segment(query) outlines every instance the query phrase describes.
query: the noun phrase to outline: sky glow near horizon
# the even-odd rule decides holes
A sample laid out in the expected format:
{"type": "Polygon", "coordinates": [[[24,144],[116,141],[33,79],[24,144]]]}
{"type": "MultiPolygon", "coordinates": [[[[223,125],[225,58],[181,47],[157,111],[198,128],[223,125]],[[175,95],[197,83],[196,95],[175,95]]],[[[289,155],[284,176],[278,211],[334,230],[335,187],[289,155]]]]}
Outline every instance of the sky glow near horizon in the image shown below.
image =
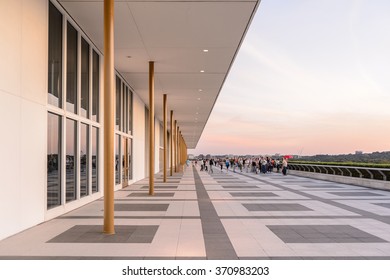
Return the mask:
{"type": "Polygon", "coordinates": [[[299,154],[304,155],[353,153],[357,150],[367,152],[390,151],[390,1],[386,0],[262,0],[248,32],[208,121],[196,148],[188,152],[194,154],[299,154]]]}

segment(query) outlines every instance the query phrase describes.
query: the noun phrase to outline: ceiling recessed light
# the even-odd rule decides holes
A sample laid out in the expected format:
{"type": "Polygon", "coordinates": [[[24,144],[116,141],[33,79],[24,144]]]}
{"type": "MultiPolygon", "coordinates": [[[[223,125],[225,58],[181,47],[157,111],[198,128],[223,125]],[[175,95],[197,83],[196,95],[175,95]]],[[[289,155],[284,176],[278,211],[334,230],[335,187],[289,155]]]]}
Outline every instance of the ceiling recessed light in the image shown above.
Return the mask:
{"type": "Polygon", "coordinates": [[[197,91],[201,92],[204,90],[200,89],[197,91]]]}
{"type": "Polygon", "coordinates": [[[202,73],[206,72],[204,70],[200,70],[201,74],[202,73]]]}
{"type": "Polygon", "coordinates": [[[201,98],[197,98],[198,102],[201,98]]]}
{"type": "Polygon", "coordinates": [[[208,49],[204,49],[203,52],[207,53],[209,50],[208,49]]]}

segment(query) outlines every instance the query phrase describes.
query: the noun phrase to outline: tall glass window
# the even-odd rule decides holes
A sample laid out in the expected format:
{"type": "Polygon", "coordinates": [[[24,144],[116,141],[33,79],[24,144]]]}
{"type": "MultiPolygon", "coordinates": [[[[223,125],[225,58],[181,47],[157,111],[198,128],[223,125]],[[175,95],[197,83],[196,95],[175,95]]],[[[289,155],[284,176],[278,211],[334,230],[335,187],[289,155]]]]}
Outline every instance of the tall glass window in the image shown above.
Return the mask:
{"type": "Polygon", "coordinates": [[[162,148],[164,145],[164,137],[163,124],[160,123],[159,128],[159,144],[162,148]]]}
{"type": "Polygon", "coordinates": [[[89,140],[88,125],[81,123],[80,132],[80,196],[83,197],[88,195],[89,193],[89,144],[89,140]]]}
{"type": "Polygon", "coordinates": [[[117,135],[116,133],[115,138],[115,182],[116,184],[120,184],[121,180],[120,175],[120,166],[121,164],[120,159],[120,135],[117,135]]]}
{"type": "MultiPolygon", "coordinates": [[[[47,210],[68,202],[99,192],[99,124],[94,122],[99,122],[100,90],[100,55],[93,48],[80,28],[70,22],[70,18],[61,7],[57,8],[53,1],[48,1],[48,85],[48,92],[47,103],[53,106],[48,105],[47,149],[47,210]],[[53,107],[55,106],[63,110],[58,110],[53,107]]],[[[118,103],[118,131],[122,126],[121,112],[123,96],[119,96],[118,103]]],[[[120,157],[121,148],[120,144],[117,148],[117,173],[121,172],[120,157]]],[[[122,94],[122,89],[118,86],[118,93],[122,94]]]]}
{"type": "Polygon", "coordinates": [[[131,90],[129,88],[129,107],[128,124],[128,133],[131,134],[132,134],[133,118],[133,94],[131,90]]]}
{"type": "Polygon", "coordinates": [[[128,112],[127,114],[128,105],[127,100],[128,102],[127,93],[128,95],[128,90],[126,86],[124,84],[123,90],[122,107],[122,118],[123,122],[122,131],[126,133],[128,132],[127,129],[127,118],[128,112]]]}
{"type": "Polygon", "coordinates": [[[121,81],[119,77],[116,77],[116,130],[120,130],[121,128],[121,81]]]}
{"type": "Polygon", "coordinates": [[[162,148],[164,145],[164,135],[163,126],[160,122],[159,129],[159,147],[160,145],[159,154],[159,170],[161,171],[163,170],[164,160],[164,149],[162,148]]]}
{"type": "Polygon", "coordinates": [[[73,113],[77,113],[77,69],[78,47],[78,36],[77,31],[68,21],[67,28],[67,73],[66,78],[67,92],[66,90],[67,95],[66,99],[67,103],[66,107],[68,111],[73,113]]]}
{"type": "MultiPolygon", "coordinates": [[[[145,105],[145,141],[149,141],[149,110],[145,105]]],[[[145,176],[148,177],[150,172],[149,171],[148,163],[149,161],[149,145],[145,145],[145,176]]]]}
{"type": "Polygon", "coordinates": [[[47,159],[47,208],[49,209],[59,205],[61,205],[61,140],[61,117],[52,113],[48,113],[48,118],[47,159]]]}
{"type": "Polygon", "coordinates": [[[127,157],[127,145],[127,138],[125,137],[120,137],[122,138],[121,145],[121,155],[122,173],[122,182],[125,182],[125,180],[128,180],[128,170],[126,165],[127,157]]]}
{"type": "Polygon", "coordinates": [[[99,66],[99,55],[94,51],[93,50],[92,65],[92,120],[98,122],[99,120],[99,89],[100,85],[99,66]]]}
{"type": "Polygon", "coordinates": [[[92,127],[92,193],[98,192],[98,179],[97,172],[99,163],[98,150],[98,137],[99,129],[95,127],[92,127]]]}
{"type": "Polygon", "coordinates": [[[163,170],[164,156],[164,150],[163,148],[159,148],[159,171],[162,171],[163,170]]]}
{"type": "Polygon", "coordinates": [[[128,174],[129,172],[128,178],[130,181],[133,177],[132,164],[132,139],[130,138],[127,140],[129,141],[128,144],[127,149],[128,147],[128,174]]]}
{"type": "Polygon", "coordinates": [[[62,15],[55,7],[50,1],[49,4],[49,25],[48,66],[48,103],[58,107],[62,107],[62,23],[63,19],[62,15]]]}
{"type": "Polygon", "coordinates": [[[66,119],[66,202],[68,202],[77,199],[76,193],[77,195],[76,182],[76,157],[75,159],[76,153],[76,121],[70,119],[66,119]]]}
{"type": "Polygon", "coordinates": [[[81,43],[81,116],[88,118],[89,118],[89,79],[90,73],[89,66],[90,62],[89,49],[90,46],[84,38],[82,38],[81,43]]]}

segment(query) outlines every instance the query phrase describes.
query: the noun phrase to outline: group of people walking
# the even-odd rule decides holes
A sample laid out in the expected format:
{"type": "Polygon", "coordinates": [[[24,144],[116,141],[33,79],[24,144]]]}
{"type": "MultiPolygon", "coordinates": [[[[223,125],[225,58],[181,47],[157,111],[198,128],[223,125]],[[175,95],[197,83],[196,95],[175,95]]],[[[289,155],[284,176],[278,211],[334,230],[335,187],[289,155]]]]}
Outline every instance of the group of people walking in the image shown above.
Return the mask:
{"type": "MultiPolygon", "coordinates": [[[[278,172],[282,171],[283,175],[287,175],[288,163],[287,158],[283,157],[282,159],[274,159],[270,157],[266,156],[264,157],[262,156],[257,158],[248,158],[238,157],[230,158],[204,159],[200,160],[201,167],[200,171],[207,171],[213,174],[214,170],[213,167],[218,168],[219,166],[221,173],[225,167],[227,172],[231,171],[234,172],[238,171],[242,172],[244,171],[247,173],[252,172],[257,174],[262,173],[264,174],[273,172],[275,168],[277,173],[278,172]]],[[[193,162],[198,166],[198,161],[193,162]]]]}

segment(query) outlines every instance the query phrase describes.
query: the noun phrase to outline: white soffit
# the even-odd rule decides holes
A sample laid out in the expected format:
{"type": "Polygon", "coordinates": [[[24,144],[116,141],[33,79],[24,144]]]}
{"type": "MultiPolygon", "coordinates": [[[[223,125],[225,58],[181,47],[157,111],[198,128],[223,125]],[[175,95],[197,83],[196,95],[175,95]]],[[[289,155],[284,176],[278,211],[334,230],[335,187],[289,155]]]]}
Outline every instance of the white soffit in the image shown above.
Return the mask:
{"type": "MultiPolygon", "coordinates": [[[[115,5],[115,66],[118,71],[145,103],[148,104],[148,61],[155,61],[155,113],[157,118],[162,120],[162,96],[165,92],[168,97],[168,112],[172,110],[187,144],[188,148],[194,148],[198,142],[241,43],[260,1],[220,1],[216,0],[208,1],[167,1],[161,0],[147,1],[125,1],[116,0],[115,5]],[[199,72],[204,69],[204,73],[199,72]]],[[[103,53],[103,1],[83,0],[85,1],[61,0],[61,4],[103,53]]]]}

